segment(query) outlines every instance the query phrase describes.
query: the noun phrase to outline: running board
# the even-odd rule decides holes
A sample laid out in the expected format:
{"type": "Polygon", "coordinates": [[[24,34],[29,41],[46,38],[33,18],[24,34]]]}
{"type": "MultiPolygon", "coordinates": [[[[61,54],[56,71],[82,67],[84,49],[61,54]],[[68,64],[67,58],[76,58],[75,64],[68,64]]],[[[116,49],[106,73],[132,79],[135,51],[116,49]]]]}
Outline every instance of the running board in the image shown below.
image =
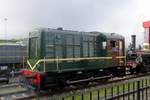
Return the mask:
{"type": "Polygon", "coordinates": [[[113,76],[111,75],[107,76],[97,77],[93,78],[95,77],[92,77],[85,79],[73,81],[67,80],[66,84],[67,83],[68,84],[72,84],[82,82],[91,81],[101,79],[107,78],[111,78],[113,76]]]}

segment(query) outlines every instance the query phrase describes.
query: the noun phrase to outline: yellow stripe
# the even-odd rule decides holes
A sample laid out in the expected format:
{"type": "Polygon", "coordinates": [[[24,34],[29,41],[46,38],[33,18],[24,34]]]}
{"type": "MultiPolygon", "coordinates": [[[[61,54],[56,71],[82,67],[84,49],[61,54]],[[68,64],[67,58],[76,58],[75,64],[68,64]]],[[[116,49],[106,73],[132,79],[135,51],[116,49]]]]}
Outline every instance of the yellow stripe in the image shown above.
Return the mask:
{"type": "Polygon", "coordinates": [[[126,56],[118,56],[115,58],[126,58],[126,56]]]}
{"type": "MultiPolygon", "coordinates": [[[[34,69],[36,66],[38,64],[45,61],[46,62],[60,61],[70,61],[74,60],[72,61],[85,60],[105,60],[112,59],[112,57],[89,57],[91,58],[87,57],[85,58],[66,58],[52,59],[42,59],[38,60],[34,66],[32,67],[29,61],[28,62],[29,65],[32,70],[34,70],[34,69]]],[[[118,56],[115,58],[126,58],[126,56],[118,56]]]]}
{"type": "MultiPolygon", "coordinates": [[[[81,60],[95,60],[108,59],[112,59],[112,57],[89,57],[91,58],[87,57],[85,58],[66,58],[52,59],[45,59],[46,60],[45,61],[49,62],[50,60],[50,62],[59,60],[60,61],[68,61],[72,60],[76,61],[81,60]]],[[[43,60],[44,62],[44,59],[40,59],[41,63],[43,60]]]]}
{"type": "MultiPolygon", "coordinates": [[[[70,61],[74,60],[72,61],[85,60],[105,60],[112,59],[112,57],[89,57],[91,58],[87,57],[85,58],[66,58],[52,59],[41,59],[37,61],[33,67],[31,65],[29,61],[27,61],[31,69],[33,70],[36,66],[38,64],[45,61],[46,62],[60,61],[70,61]]],[[[125,56],[118,56],[115,58],[125,58],[125,56]]]]}
{"type": "Polygon", "coordinates": [[[27,63],[32,70],[33,70],[33,69],[29,61],[27,59],[27,63]]]}

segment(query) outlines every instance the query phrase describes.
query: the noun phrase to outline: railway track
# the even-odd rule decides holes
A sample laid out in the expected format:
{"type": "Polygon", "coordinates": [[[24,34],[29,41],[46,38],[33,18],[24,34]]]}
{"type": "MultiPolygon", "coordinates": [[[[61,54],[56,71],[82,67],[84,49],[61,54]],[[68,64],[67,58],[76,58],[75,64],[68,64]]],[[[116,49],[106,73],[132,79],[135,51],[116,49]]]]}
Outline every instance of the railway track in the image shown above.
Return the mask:
{"type": "Polygon", "coordinates": [[[15,87],[19,85],[18,83],[9,83],[11,84],[6,84],[0,85],[0,89],[10,87],[15,87]]]}
{"type": "Polygon", "coordinates": [[[10,83],[12,84],[8,84],[0,86],[0,100],[20,100],[25,99],[34,98],[35,95],[33,91],[29,91],[28,89],[22,87],[17,83],[10,83]]]}
{"type": "Polygon", "coordinates": [[[56,100],[54,99],[57,97],[63,97],[61,98],[71,95],[79,93],[77,94],[79,94],[83,92],[84,91],[90,91],[100,88],[112,85],[113,84],[117,84],[121,82],[124,83],[128,81],[135,80],[133,81],[138,80],[141,78],[148,77],[150,74],[150,73],[147,74],[131,75],[126,76],[121,78],[117,78],[117,77],[109,79],[107,82],[98,81],[94,82],[90,82],[87,84],[80,84],[67,86],[60,89],[61,88],[57,88],[53,90],[51,89],[50,89],[46,91],[37,91],[39,92],[32,91],[20,86],[18,83],[14,83],[0,86],[0,100],[19,100],[26,99],[28,100],[38,98],[46,98],[46,99],[48,98],[56,100]]]}
{"type": "Polygon", "coordinates": [[[75,95],[80,95],[84,93],[90,93],[92,91],[96,91],[100,89],[102,89],[108,87],[108,88],[114,86],[118,86],[116,85],[122,84],[122,85],[127,83],[132,82],[130,83],[143,79],[150,79],[149,76],[150,78],[150,74],[144,74],[146,75],[142,74],[138,74],[140,75],[131,75],[127,77],[127,76],[121,79],[122,78],[118,78],[112,79],[106,83],[101,84],[97,84],[91,85],[87,87],[84,87],[79,89],[75,88],[77,89],[73,89],[69,91],[64,90],[64,92],[56,94],[52,94],[51,97],[49,94],[49,98],[53,100],[63,100],[63,98],[68,97],[75,95]]]}
{"type": "Polygon", "coordinates": [[[73,93],[77,91],[77,92],[80,91],[85,91],[85,90],[87,91],[92,89],[94,90],[95,88],[99,88],[100,86],[100,88],[104,87],[108,85],[109,86],[115,84],[121,83],[125,83],[132,80],[135,81],[145,77],[150,76],[150,73],[146,74],[142,74],[134,75],[130,75],[122,77],[117,78],[119,77],[117,77],[109,79],[106,83],[106,80],[105,82],[103,81],[89,82],[87,85],[86,83],[73,85],[67,86],[62,88],[58,87],[60,88],[55,88],[54,90],[50,89],[46,91],[39,92],[39,96],[47,96],[47,95],[49,96],[58,95],[70,93],[73,93]]]}
{"type": "MultiPolygon", "coordinates": [[[[110,84],[123,82],[134,79],[134,80],[137,79],[142,78],[140,77],[145,77],[149,75],[150,75],[150,73],[146,73],[148,74],[143,74],[133,75],[129,75],[122,77],[115,77],[110,79],[106,81],[107,80],[102,80],[98,81],[100,80],[97,81],[86,83],[74,85],[70,85],[70,87],[65,87],[65,92],[72,91],[72,90],[76,90],[88,88],[98,86],[102,86],[110,84]]],[[[63,93],[64,91],[64,89],[60,89],[62,90],[58,89],[60,93],[63,93]]],[[[56,92],[51,92],[54,93],[56,92]]]]}

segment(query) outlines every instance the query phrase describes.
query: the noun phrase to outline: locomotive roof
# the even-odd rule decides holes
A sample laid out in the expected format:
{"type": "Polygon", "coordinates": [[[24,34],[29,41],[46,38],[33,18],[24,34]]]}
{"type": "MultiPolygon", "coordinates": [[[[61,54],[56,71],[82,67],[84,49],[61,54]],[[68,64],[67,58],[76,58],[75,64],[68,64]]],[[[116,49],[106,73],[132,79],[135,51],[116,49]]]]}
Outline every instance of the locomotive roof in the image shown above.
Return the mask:
{"type": "Polygon", "coordinates": [[[123,39],[125,38],[121,35],[116,33],[104,33],[107,38],[112,39],[117,39],[115,38],[119,39],[123,39]]]}
{"type": "Polygon", "coordinates": [[[48,28],[40,28],[42,29],[38,29],[37,31],[46,32],[53,32],[67,34],[82,34],[80,33],[87,35],[93,35],[89,33],[91,32],[78,31],[69,30],[65,30],[56,29],[48,28]]]}
{"type": "Polygon", "coordinates": [[[79,34],[88,35],[95,36],[102,35],[107,37],[105,38],[112,39],[117,39],[115,38],[119,39],[123,39],[125,38],[121,35],[116,33],[112,33],[100,32],[95,31],[91,32],[75,31],[69,30],[58,29],[46,28],[39,28],[41,29],[37,29],[36,31],[43,32],[53,32],[67,34],[79,34]]]}
{"type": "Polygon", "coordinates": [[[112,33],[100,32],[95,31],[90,33],[94,34],[101,35],[99,34],[106,36],[106,38],[111,39],[123,39],[125,38],[121,35],[116,33],[112,33]]]}

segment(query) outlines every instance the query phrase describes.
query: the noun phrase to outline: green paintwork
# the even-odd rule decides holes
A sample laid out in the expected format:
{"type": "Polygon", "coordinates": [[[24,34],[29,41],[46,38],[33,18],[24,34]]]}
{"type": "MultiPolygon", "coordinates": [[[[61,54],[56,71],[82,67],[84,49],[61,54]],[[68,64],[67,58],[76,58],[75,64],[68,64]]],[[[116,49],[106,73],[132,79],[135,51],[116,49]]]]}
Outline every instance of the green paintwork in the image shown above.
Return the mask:
{"type": "MultiPolygon", "coordinates": [[[[104,49],[103,46],[103,42],[107,42],[108,38],[108,36],[104,34],[106,33],[94,32],[90,32],[92,33],[87,32],[67,31],[50,29],[48,30],[41,30],[31,33],[30,32],[29,43],[29,58],[32,66],[36,63],[37,59],[44,59],[68,58],[68,56],[71,58],[76,56],[75,53],[75,48],[79,48],[80,55],[77,56],[77,58],[88,57],[112,57],[112,54],[108,52],[107,48],[104,49]],[[80,41],[79,43],[75,44],[75,40],[74,40],[77,35],[79,39],[77,42],[80,41]],[[66,40],[68,39],[67,36],[71,36],[70,39],[71,40],[66,40]],[[90,42],[92,47],[88,47],[89,43],[90,44],[90,42]],[[94,50],[92,52],[88,51],[90,50],[94,50]],[[70,41],[69,44],[67,41],[70,41]],[[68,47],[69,53],[67,50],[68,47]],[[85,47],[82,46],[86,45],[85,46],[85,47]],[[86,43],[88,44],[83,44],[86,43]],[[72,41],[72,45],[71,43],[72,41]],[[87,51],[87,55],[86,53],[87,51]]],[[[115,64],[113,60],[111,59],[102,59],[98,60],[92,60],[72,61],[67,61],[59,62],[61,61],[55,62],[46,62],[45,65],[45,71],[58,71],[62,72],[64,71],[83,70],[95,69],[108,68],[114,66],[115,64]]],[[[44,62],[42,63],[40,63],[40,67],[38,70],[42,72],[44,71],[44,62]]],[[[120,56],[124,56],[124,51],[121,51],[123,55],[120,56]]],[[[120,65],[115,65],[117,66],[119,66],[120,65]]]]}

